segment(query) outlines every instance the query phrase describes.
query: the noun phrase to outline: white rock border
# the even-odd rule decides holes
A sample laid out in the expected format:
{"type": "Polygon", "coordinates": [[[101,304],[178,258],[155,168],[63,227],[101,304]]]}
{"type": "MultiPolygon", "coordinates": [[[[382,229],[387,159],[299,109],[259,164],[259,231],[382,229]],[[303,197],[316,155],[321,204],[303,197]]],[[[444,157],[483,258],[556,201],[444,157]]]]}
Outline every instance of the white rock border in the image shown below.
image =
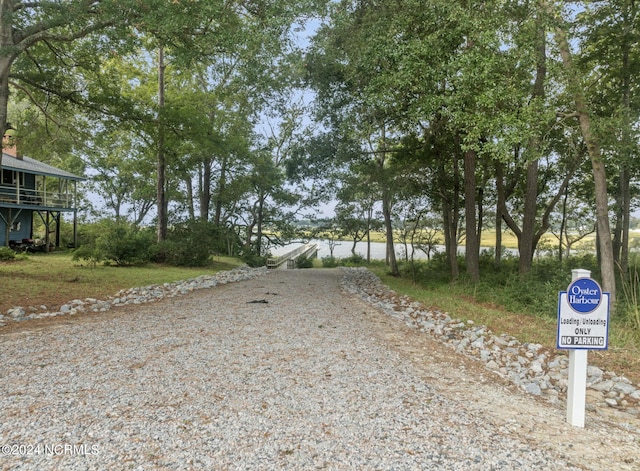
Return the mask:
{"type": "Polygon", "coordinates": [[[6,325],[7,321],[19,322],[63,315],[73,315],[85,312],[92,312],[96,313],[109,311],[113,307],[142,304],[187,294],[195,290],[210,288],[220,285],[251,279],[268,273],[266,267],[252,268],[246,265],[242,265],[231,270],[223,271],[210,275],[202,275],[194,278],[168,283],[152,285],[141,287],[136,287],[120,291],[106,300],[100,300],[93,298],[87,298],[83,300],[77,299],[67,302],[56,311],[47,311],[46,306],[25,308],[20,306],[9,309],[5,315],[0,315],[0,327],[6,325]]]}
{"type": "MultiPolygon", "coordinates": [[[[366,268],[343,268],[343,288],[412,328],[425,333],[448,345],[457,352],[484,363],[486,368],[507,379],[528,393],[545,398],[552,403],[559,403],[561,395],[566,394],[568,383],[568,356],[562,353],[549,354],[542,351],[542,345],[521,342],[509,335],[495,335],[486,326],[477,325],[471,320],[464,322],[450,317],[448,313],[430,309],[406,296],[402,296],[390,289],[372,272],[366,268]]],[[[589,366],[587,374],[587,409],[594,410],[598,407],[613,407],[636,417],[640,416],[640,384],[634,386],[629,379],[611,372],[605,372],[594,366],[589,366]]]]}
{"type": "MultiPolygon", "coordinates": [[[[550,356],[541,352],[542,346],[537,344],[523,344],[515,338],[504,334],[495,336],[486,326],[478,326],[472,321],[463,322],[450,317],[448,313],[430,309],[406,296],[401,296],[386,286],[376,275],[366,268],[343,268],[342,286],[346,291],[356,295],[412,328],[428,334],[449,346],[457,352],[484,363],[486,368],[507,379],[530,394],[544,397],[552,403],[559,403],[561,394],[566,394],[568,382],[568,357],[560,352],[550,356]]],[[[84,312],[105,312],[114,307],[142,304],[184,295],[199,289],[211,288],[219,285],[251,279],[268,273],[267,267],[253,268],[244,265],[230,270],[174,282],[127,289],[119,292],[105,300],[90,298],[73,300],[63,305],[56,311],[47,311],[45,306],[25,308],[19,306],[9,309],[5,315],[0,315],[0,328],[10,322],[19,322],[63,315],[73,315],[84,312]]],[[[599,406],[616,408],[640,417],[640,385],[633,385],[630,380],[613,372],[605,372],[594,366],[588,366],[587,384],[588,408],[592,410],[599,406]]]]}

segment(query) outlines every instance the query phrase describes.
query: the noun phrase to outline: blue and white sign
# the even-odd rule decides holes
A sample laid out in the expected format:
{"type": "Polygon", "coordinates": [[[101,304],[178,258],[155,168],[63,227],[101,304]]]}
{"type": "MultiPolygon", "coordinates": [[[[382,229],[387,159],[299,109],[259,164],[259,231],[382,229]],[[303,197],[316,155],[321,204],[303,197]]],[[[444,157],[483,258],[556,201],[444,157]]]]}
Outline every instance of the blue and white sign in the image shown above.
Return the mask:
{"type": "Polygon", "coordinates": [[[567,290],[559,293],[558,310],[558,325],[557,348],[562,349],[597,349],[604,350],[608,348],[609,302],[609,293],[603,293],[598,283],[590,278],[578,278],[570,284],[567,290]]]}
{"type": "Polygon", "coordinates": [[[597,282],[590,278],[578,278],[571,283],[567,289],[567,291],[569,306],[578,313],[586,314],[592,312],[598,308],[602,301],[602,290],[597,282]]]}

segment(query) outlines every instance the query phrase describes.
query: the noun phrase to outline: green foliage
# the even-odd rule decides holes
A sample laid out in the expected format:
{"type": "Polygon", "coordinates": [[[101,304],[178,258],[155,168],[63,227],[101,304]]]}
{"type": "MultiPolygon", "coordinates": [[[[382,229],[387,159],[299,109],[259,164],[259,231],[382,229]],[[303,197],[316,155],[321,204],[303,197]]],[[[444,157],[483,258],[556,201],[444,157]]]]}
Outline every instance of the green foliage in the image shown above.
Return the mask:
{"type": "Polygon", "coordinates": [[[104,220],[92,228],[94,239],[84,246],[76,250],[73,257],[74,260],[85,260],[92,263],[103,262],[107,264],[114,263],[119,266],[123,266],[148,262],[151,258],[151,250],[154,244],[154,233],[148,230],[142,230],[126,222],[104,220]]]}
{"type": "Polygon", "coordinates": [[[95,246],[95,244],[86,244],[88,245],[83,245],[73,251],[72,260],[77,261],[81,260],[87,262],[92,266],[95,267],[102,259],[95,246]]]}
{"type": "Polygon", "coordinates": [[[321,257],[322,266],[326,268],[334,268],[338,266],[339,265],[338,261],[339,260],[334,257],[331,256],[321,257]]]}
{"type": "Polygon", "coordinates": [[[11,249],[7,247],[0,247],[0,261],[7,261],[14,260],[16,256],[15,252],[11,249]]]}
{"type": "Polygon", "coordinates": [[[253,253],[246,253],[241,256],[242,261],[252,268],[255,268],[265,266],[267,258],[266,256],[260,256],[253,253]]]}
{"type": "Polygon", "coordinates": [[[350,256],[346,258],[341,259],[341,265],[346,266],[358,266],[365,265],[366,261],[363,256],[359,255],[360,254],[356,254],[350,256]]]}
{"type": "Polygon", "coordinates": [[[158,262],[179,266],[187,266],[196,267],[210,264],[212,255],[225,253],[227,236],[225,228],[216,225],[210,222],[198,220],[189,220],[173,225],[170,229],[166,240],[155,247],[153,259],[158,262]]]}
{"type": "MultiPolygon", "coordinates": [[[[419,283],[425,286],[431,286],[437,284],[444,284],[450,282],[450,271],[449,262],[447,256],[444,252],[438,252],[433,255],[428,263],[424,261],[416,260],[412,262],[406,262],[398,264],[401,276],[411,277],[415,283],[419,283]]],[[[463,268],[464,260],[460,257],[458,257],[458,265],[463,268]]]]}
{"type": "Polygon", "coordinates": [[[297,268],[313,268],[313,259],[308,257],[301,256],[297,258],[295,263],[297,268]]]}
{"type": "MultiPolygon", "coordinates": [[[[518,273],[518,257],[505,256],[498,265],[490,252],[486,252],[480,257],[481,281],[475,284],[465,276],[461,276],[455,283],[460,292],[472,297],[479,302],[499,306],[511,312],[525,313],[545,317],[555,317],[557,313],[557,302],[558,292],[566,288],[571,280],[571,270],[577,268],[590,270],[594,278],[598,279],[597,262],[594,256],[574,257],[562,263],[552,257],[541,258],[534,261],[531,271],[523,275],[518,273]]],[[[438,252],[430,261],[417,261],[401,264],[401,274],[412,279],[417,284],[426,288],[451,284],[446,255],[438,252]]],[[[465,260],[459,256],[459,265],[465,260]]]]}
{"type": "Polygon", "coordinates": [[[626,277],[622,282],[622,296],[620,300],[619,311],[624,322],[640,335],[640,273],[637,264],[637,260],[635,260],[635,264],[629,268],[629,272],[626,277]]]}

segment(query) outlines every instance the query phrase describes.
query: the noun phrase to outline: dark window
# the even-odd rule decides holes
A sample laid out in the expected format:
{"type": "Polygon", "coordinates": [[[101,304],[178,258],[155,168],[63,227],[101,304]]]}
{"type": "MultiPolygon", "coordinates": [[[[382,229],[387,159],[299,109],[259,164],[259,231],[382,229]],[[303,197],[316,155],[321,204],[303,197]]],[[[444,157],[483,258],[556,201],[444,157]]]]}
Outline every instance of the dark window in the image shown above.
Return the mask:
{"type": "Polygon", "coordinates": [[[16,176],[19,178],[20,186],[24,186],[25,177],[24,179],[24,173],[20,172],[16,172],[8,169],[2,169],[2,185],[10,185],[15,186],[16,182],[16,176]]]}
{"type": "Polygon", "coordinates": [[[5,185],[12,185],[13,183],[13,171],[12,171],[4,169],[2,171],[2,184],[5,185]]]}

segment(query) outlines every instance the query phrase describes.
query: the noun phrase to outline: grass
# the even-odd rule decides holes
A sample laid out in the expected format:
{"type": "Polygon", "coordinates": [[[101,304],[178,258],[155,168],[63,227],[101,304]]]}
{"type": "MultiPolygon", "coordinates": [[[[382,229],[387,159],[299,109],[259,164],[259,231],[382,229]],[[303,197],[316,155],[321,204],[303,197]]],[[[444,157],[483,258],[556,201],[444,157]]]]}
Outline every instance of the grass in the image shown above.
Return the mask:
{"type": "MultiPolygon", "coordinates": [[[[212,266],[201,268],[172,267],[152,264],[138,267],[84,266],[72,261],[69,253],[32,254],[10,262],[0,262],[0,284],[2,291],[0,302],[0,313],[5,313],[10,308],[17,306],[27,307],[44,305],[52,309],[72,300],[92,297],[100,299],[116,293],[121,289],[175,281],[231,269],[243,263],[236,259],[221,257],[214,260],[212,266]]],[[[473,291],[465,284],[433,283],[427,288],[414,284],[410,279],[389,276],[384,264],[374,264],[370,267],[392,289],[432,307],[448,312],[452,317],[485,325],[496,334],[512,335],[521,341],[541,344],[551,351],[555,351],[557,322],[553,313],[543,316],[511,311],[497,302],[479,302],[473,291]]],[[[640,383],[640,326],[631,325],[639,316],[628,320],[614,318],[610,329],[609,350],[589,352],[589,363],[626,376],[636,383],[640,383]]],[[[322,266],[321,261],[316,259],[313,266],[322,266]]]]}
{"type": "Polygon", "coordinates": [[[116,293],[121,289],[175,281],[196,277],[203,274],[210,274],[223,270],[228,270],[243,263],[238,260],[226,257],[216,258],[210,267],[192,268],[149,264],[144,266],[122,267],[105,266],[99,265],[94,267],[71,261],[71,253],[60,252],[48,254],[35,254],[24,257],[20,256],[14,261],[0,263],[0,285],[2,289],[2,296],[0,300],[0,313],[4,314],[9,309],[16,306],[30,307],[44,305],[51,309],[74,299],[83,299],[89,297],[101,299],[116,293]]]}
{"type": "MultiPolygon", "coordinates": [[[[516,235],[508,229],[503,231],[502,236],[501,245],[508,249],[518,249],[518,241],[516,235]]],[[[496,241],[496,234],[494,230],[484,230],[481,235],[480,246],[484,248],[494,248],[496,241]]],[[[558,238],[551,233],[547,233],[541,238],[539,246],[557,249],[558,245],[558,238]]],[[[585,250],[595,250],[595,236],[589,236],[573,247],[574,251],[578,249],[585,250]]],[[[386,234],[380,231],[371,231],[371,241],[375,242],[386,243],[386,234]]],[[[436,237],[441,241],[440,244],[444,244],[444,234],[438,233],[436,237]]],[[[632,240],[640,240],[640,238],[632,236],[632,240]]],[[[459,244],[464,247],[464,238],[459,244]]]]}
{"type": "MultiPolygon", "coordinates": [[[[555,312],[545,316],[522,312],[512,312],[497,304],[479,302],[467,284],[430,284],[428,288],[415,284],[409,279],[389,275],[385,266],[373,265],[372,269],[382,280],[385,284],[398,293],[408,296],[423,303],[427,307],[436,308],[448,312],[451,317],[464,321],[471,320],[477,324],[486,325],[495,335],[506,334],[513,336],[523,343],[535,343],[543,345],[547,351],[553,354],[557,352],[556,345],[557,321],[555,312]]],[[[589,352],[589,363],[597,366],[606,371],[612,371],[619,375],[624,375],[636,384],[640,384],[640,330],[631,326],[629,320],[613,317],[609,332],[609,348],[605,351],[593,350],[589,352]]]]}

